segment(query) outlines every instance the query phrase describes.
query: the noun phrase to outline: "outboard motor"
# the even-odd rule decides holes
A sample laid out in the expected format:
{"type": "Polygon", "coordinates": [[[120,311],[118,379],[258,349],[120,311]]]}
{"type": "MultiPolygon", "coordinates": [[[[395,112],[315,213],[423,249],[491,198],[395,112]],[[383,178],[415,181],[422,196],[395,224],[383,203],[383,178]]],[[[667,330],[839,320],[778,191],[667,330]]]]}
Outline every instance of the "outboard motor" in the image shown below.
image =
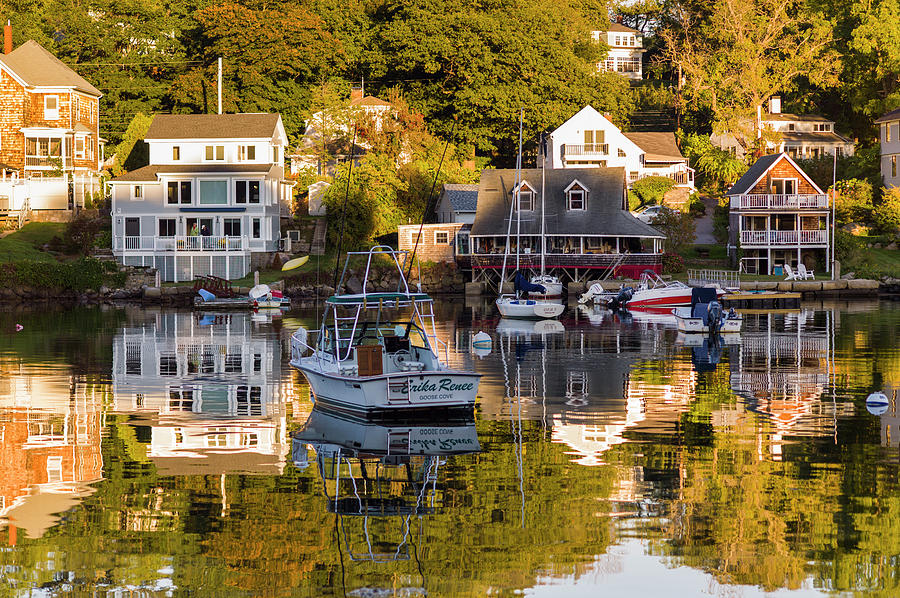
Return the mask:
{"type": "Polygon", "coordinates": [[[708,304],[707,314],[709,333],[711,335],[717,335],[725,318],[722,305],[717,301],[713,301],[708,304]]]}
{"type": "Polygon", "coordinates": [[[626,308],[627,304],[632,298],[635,290],[630,286],[626,286],[621,288],[617,296],[610,301],[608,306],[611,310],[615,311],[626,308]]]}

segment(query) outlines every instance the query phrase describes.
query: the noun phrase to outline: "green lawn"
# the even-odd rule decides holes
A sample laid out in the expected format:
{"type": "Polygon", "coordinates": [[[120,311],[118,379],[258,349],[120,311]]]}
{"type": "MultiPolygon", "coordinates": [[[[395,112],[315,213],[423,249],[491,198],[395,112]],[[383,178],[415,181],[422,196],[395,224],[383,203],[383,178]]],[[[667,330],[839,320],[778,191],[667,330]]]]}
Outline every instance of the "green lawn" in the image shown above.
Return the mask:
{"type": "MultiPolygon", "coordinates": [[[[873,248],[864,250],[874,259],[876,270],[895,277],[900,277],[900,250],[880,249],[873,248]]],[[[847,271],[847,267],[843,267],[843,271],[847,271]]]]}
{"type": "Polygon", "coordinates": [[[40,247],[51,240],[55,236],[62,236],[66,227],[65,223],[51,223],[38,222],[26,224],[23,228],[0,239],[0,262],[37,261],[54,261],[58,259],[55,255],[42,251],[40,247]]]}

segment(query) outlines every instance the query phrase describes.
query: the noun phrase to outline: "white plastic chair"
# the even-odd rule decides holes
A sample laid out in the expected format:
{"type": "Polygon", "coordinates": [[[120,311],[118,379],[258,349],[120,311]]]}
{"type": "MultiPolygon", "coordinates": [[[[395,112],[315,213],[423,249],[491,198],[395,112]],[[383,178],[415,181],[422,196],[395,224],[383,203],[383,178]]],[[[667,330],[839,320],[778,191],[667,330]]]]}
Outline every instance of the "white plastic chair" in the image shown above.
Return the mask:
{"type": "Polygon", "coordinates": [[[801,280],[814,279],[814,272],[811,270],[807,270],[803,263],[798,263],[798,276],[801,280]]]}
{"type": "Polygon", "coordinates": [[[786,274],[785,280],[790,281],[799,280],[800,278],[799,272],[795,273],[789,264],[785,263],[784,266],[784,270],[786,274]]]}

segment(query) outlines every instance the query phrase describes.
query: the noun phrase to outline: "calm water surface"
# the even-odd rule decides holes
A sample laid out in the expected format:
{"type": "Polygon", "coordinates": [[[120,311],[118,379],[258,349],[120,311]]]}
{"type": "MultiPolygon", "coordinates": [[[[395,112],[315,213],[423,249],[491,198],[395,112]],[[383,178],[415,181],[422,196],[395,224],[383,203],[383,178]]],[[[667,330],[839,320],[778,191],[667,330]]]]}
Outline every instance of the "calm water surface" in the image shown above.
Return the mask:
{"type": "Polygon", "coordinates": [[[637,314],[628,318],[569,307],[561,325],[499,322],[487,304],[465,304],[460,300],[439,305],[440,335],[451,344],[451,363],[484,373],[475,421],[388,427],[351,422],[313,410],[305,380],[287,364],[289,334],[300,325],[316,327],[314,307],[270,317],[129,308],[7,310],[0,314],[0,596],[479,596],[488,595],[573,596],[624,595],[643,596],[900,595],[900,425],[895,403],[900,382],[900,305],[886,302],[810,304],[795,312],[747,314],[743,334],[713,347],[679,336],[665,317],[637,314]],[[483,328],[494,336],[493,352],[479,357],[469,350],[471,335],[483,328]],[[877,389],[892,398],[885,413],[872,414],[864,398],[877,389]]]}

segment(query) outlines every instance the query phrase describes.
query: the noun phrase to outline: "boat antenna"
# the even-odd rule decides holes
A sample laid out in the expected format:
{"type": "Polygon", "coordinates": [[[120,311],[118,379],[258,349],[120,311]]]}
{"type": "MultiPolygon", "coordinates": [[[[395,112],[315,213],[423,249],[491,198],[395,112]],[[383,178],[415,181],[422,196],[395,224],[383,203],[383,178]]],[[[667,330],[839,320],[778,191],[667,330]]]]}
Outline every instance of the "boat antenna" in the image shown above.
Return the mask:
{"type": "MultiPolygon", "coordinates": [[[[414,263],[417,250],[422,235],[424,224],[432,209],[432,203],[437,181],[442,167],[443,162],[451,140],[454,134],[457,121],[455,117],[450,132],[446,141],[438,167],[435,173],[431,189],[420,220],[420,225],[411,256],[408,262],[408,269],[405,277],[408,281],[411,274],[412,264],[414,263]]],[[[421,274],[419,278],[421,283],[421,274]]]]}
{"type": "Polygon", "coordinates": [[[337,288],[338,282],[338,277],[339,261],[342,250],[346,218],[346,210],[350,189],[352,171],[354,160],[354,152],[357,133],[357,123],[354,121],[353,135],[350,150],[349,166],[347,178],[347,183],[342,210],[341,223],[338,250],[335,260],[335,266],[333,276],[333,288],[336,295],[340,293],[337,288]]]}

